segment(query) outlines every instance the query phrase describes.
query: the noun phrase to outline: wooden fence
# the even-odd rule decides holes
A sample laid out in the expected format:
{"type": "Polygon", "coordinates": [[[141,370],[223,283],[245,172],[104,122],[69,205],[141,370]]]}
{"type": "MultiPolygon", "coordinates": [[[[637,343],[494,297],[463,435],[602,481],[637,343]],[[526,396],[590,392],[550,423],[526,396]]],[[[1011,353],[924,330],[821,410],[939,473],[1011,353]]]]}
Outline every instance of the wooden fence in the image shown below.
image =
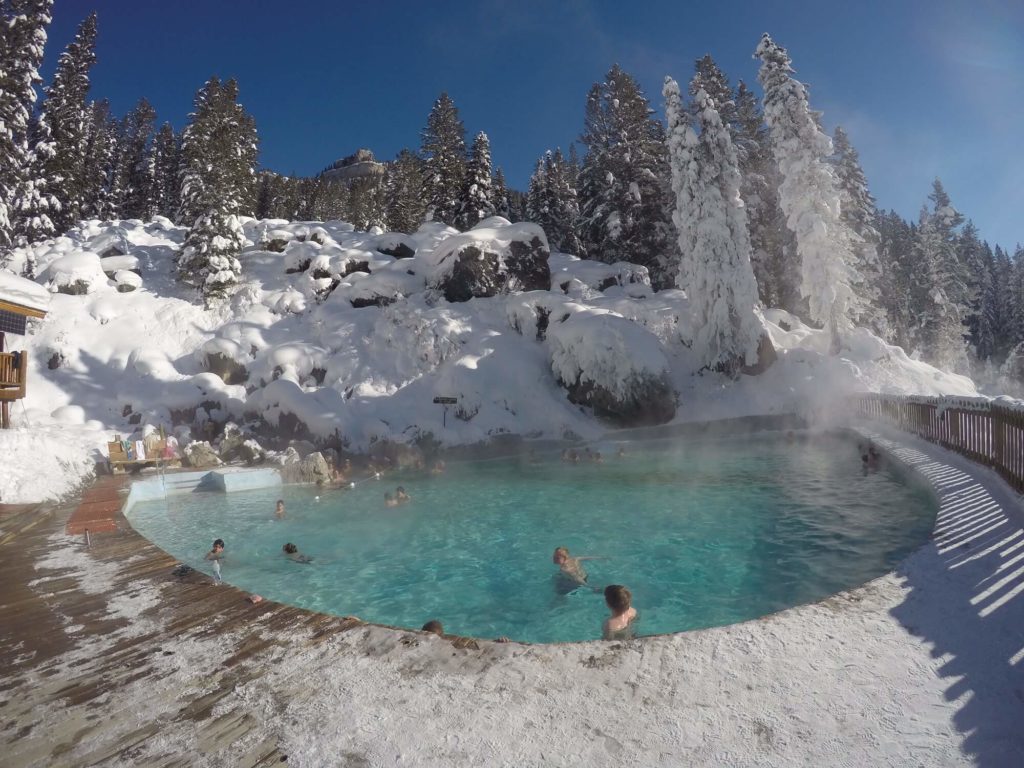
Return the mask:
{"type": "Polygon", "coordinates": [[[858,410],[862,416],[888,423],[961,454],[977,462],[993,468],[1018,492],[1024,492],[1024,409],[980,398],[926,397],[868,394],[859,397],[858,410]]]}

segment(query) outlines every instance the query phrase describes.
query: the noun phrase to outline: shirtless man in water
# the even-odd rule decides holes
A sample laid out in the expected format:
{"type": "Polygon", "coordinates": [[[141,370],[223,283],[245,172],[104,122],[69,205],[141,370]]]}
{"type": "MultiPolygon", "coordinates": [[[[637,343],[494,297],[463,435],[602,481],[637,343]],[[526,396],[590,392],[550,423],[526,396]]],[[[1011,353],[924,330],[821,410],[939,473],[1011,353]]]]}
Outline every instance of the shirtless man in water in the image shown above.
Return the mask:
{"type": "Polygon", "coordinates": [[[586,585],[588,576],[586,571],[580,563],[585,560],[601,559],[596,556],[588,556],[572,557],[566,547],[559,547],[554,550],[553,561],[560,569],[560,577],[566,587],[570,587],[569,591],[579,586],[586,585]]]}

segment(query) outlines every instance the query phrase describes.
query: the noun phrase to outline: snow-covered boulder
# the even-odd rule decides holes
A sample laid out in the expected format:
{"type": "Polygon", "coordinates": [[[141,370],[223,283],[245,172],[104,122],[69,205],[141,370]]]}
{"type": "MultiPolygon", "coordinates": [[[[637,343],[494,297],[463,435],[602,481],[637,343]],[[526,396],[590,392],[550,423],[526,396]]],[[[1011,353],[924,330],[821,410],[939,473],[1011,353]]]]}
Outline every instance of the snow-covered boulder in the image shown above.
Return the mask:
{"type": "Polygon", "coordinates": [[[639,426],[665,423],[675,417],[676,397],[669,376],[669,365],[657,336],[638,325],[616,314],[584,311],[571,315],[568,319],[550,322],[546,334],[552,369],[557,379],[568,391],[571,402],[591,407],[595,415],[619,426],[639,426]]]}
{"type": "Polygon", "coordinates": [[[215,338],[207,341],[198,349],[195,358],[204,371],[212,373],[218,376],[227,384],[241,384],[246,382],[249,376],[246,364],[248,360],[248,353],[234,340],[223,338],[215,338]]]}
{"type": "Polygon", "coordinates": [[[141,274],[139,267],[139,260],[137,257],[128,255],[115,255],[113,256],[101,257],[100,261],[103,270],[108,276],[113,277],[117,271],[129,271],[141,274]]]}
{"type": "Polygon", "coordinates": [[[107,278],[103,270],[100,257],[90,251],[80,250],[61,257],[53,261],[45,271],[44,277],[51,292],[78,295],[88,294],[107,284],[107,278]]]}
{"type": "Polygon", "coordinates": [[[227,423],[224,429],[224,434],[218,447],[221,460],[228,462],[235,462],[239,461],[249,465],[260,463],[265,459],[266,453],[256,440],[247,436],[235,423],[227,423]]]}
{"type": "Polygon", "coordinates": [[[491,297],[499,294],[550,288],[551,279],[548,261],[550,254],[545,234],[539,226],[527,223],[510,224],[497,217],[492,217],[468,232],[450,237],[438,244],[427,259],[433,268],[428,283],[443,292],[447,302],[463,302],[475,297],[491,297]],[[494,226],[481,226],[490,222],[494,226]]]}
{"type": "Polygon", "coordinates": [[[399,259],[403,259],[412,258],[415,254],[417,245],[415,240],[408,235],[396,232],[388,232],[376,238],[374,245],[375,250],[383,254],[392,256],[399,259]]]}
{"type": "Polygon", "coordinates": [[[577,280],[594,290],[603,292],[610,288],[637,285],[650,286],[649,270],[645,267],[627,262],[618,262],[611,264],[580,258],[569,254],[553,253],[549,260],[551,272],[551,290],[560,290],[564,293],[569,293],[569,286],[573,280],[577,280]]]}
{"type": "Polygon", "coordinates": [[[117,270],[113,275],[113,279],[116,284],[118,292],[123,293],[133,292],[142,286],[143,280],[136,272],[127,270],[117,270]]]}
{"type": "Polygon", "coordinates": [[[190,443],[183,451],[185,461],[188,466],[198,469],[210,468],[219,466],[223,463],[213,448],[208,442],[203,441],[190,443]]]}

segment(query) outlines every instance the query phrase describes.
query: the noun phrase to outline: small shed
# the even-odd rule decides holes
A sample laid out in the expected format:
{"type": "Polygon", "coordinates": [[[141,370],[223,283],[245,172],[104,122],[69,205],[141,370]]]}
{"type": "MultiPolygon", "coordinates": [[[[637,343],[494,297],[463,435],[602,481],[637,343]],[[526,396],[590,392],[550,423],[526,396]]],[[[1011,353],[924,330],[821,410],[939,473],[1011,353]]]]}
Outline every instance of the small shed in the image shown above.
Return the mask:
{"type": "Polygon", "coordinates": [[[50,295],[45,288],[34,282],[0,270],[0,428],[10,428],[10,402],[25,397],[28,362],[26,351],[9,351],[7,337],[11,335],[25,336],[28,318],[44,318],[48,310],[50,295]]]}

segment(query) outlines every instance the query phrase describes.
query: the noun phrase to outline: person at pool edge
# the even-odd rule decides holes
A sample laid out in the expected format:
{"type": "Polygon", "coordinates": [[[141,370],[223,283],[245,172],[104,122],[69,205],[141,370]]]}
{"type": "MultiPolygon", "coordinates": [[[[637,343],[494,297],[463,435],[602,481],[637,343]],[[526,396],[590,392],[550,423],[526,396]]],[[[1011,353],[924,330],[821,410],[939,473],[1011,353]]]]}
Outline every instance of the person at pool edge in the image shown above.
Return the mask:
{"type": "Polygon", "coordinates": [[[285,544],[282,548],[283,551],[288,558],[294,562],[305,564],[311,563],[313,559],[312,557],[299,553],[297,546],[290,542],[285,544]]]}
{"type": "Polygon", "coordinates": [[[631,639],[635,636],[634,625],[637,619],[637,611],[632,606],[632,595],[629,589],[621,585],[608,585],[604,591],[605,601],[611,612],[611,616],[602,624],[602,637],[606,640],[624,640],[631,639]]]}
{"type": "Polygon", "coordinates": [[[400,503],[410,502],[411,498],[405,490],[403,486],[397,486],[394,498],[400,503]]]}
{"type": "Polygon", "coordinates": [[[285,505],[283,499],[278,499],[276,503],[275,510],[274,514],[276,519],[283,519],[285,516],[285,505]]]}
{"type": "Polygon", "coordinates": [[[566,591],[571,591],[576,588],[587,584],[588,574],[580,563],[585,560],[602,559],[597,556],[588,556],[572,557],[567,548],[559,546],[555,549],[553,555],[553,562],[560,568],[559,578],[561,582],[560,586],[566,591]]]}
{"type": "Polygon", "coordinates": [[[220,562],[224,556],[225,543],[222,538],[218,538],[213,541],[211,551],[205,554],[205,559],[213,562],[212,569],[213,567],[215,581],[219,583],[222,580],[221,575],[220,562]]]}

